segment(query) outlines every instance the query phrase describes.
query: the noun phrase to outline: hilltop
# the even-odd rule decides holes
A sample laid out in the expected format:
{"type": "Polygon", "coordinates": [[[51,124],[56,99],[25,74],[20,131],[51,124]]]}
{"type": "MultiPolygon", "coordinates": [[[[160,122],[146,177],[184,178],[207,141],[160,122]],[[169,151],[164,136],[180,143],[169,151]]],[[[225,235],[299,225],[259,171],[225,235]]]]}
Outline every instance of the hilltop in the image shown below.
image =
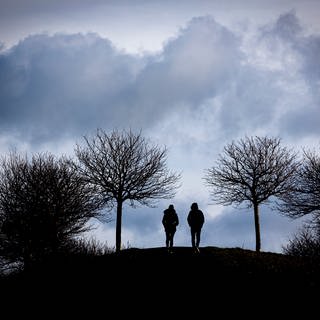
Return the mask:
{"type": "Polygon", "coordinates": [[[301,310],[304,314],[317,306],[317,296],[319,289],[319,264],[308,260],[265,251],[257,255],[254,251],[234,248],[202,247],[200,254],[195,254],[190,247],[175,247],[173,254],[169,254],[164,247],[139,249],[135,248],[126,249],[118,254],[114,253],[98,256],[82,255],[66,256],[49,260],[27,272],[17,273],[1,279],[0,283],[2,307],[11,311],[43,315],[43,309],[59,318],[67,312],[73,315],[86,315],[91,318],[114,314],[133,317],[149,316],[149,312],[161,318],[169,315],[184,316],[202,316],[223,314],[233,316],[246,316],[257,307],[263,314],[278,315],[281,309],[286,316],[289,310],[301,310]],[[21,304],[28,307],[21,309],[14,307],[21,304]]]}
{"type": "Polygon", "coordinates": [[[201,252],[197,254],[189,247],[175,247],[172,253],[168,253],[164,247],[142,249],[134,248],[126,249],[118,253],[112,253],[100,256],[82,255],[63,256],[55,259],[51,259],[27,272],[23,272],[6,277],[2,279],[3,284],[15,285],[20,286],[32,283],[33,287],[37,282],[40,286],[44,284],[57,286],[70,285],[88,286],[92,288],[105,285],[112,287],[119,283],[145,287],[157,285],[163,287],[172,283],[182,286],[186,284],[203,285],[217,287],[238,287],[242,285],[253,287],[259,287],[264,286],[272,288],[284,289],[295,288],[311,289],[319,287],[319,264],[309,260],[277,253],[265,252],[257,253],[253,251],[239,248],[229,248],[207,247],[200,248],[201,252]]]}

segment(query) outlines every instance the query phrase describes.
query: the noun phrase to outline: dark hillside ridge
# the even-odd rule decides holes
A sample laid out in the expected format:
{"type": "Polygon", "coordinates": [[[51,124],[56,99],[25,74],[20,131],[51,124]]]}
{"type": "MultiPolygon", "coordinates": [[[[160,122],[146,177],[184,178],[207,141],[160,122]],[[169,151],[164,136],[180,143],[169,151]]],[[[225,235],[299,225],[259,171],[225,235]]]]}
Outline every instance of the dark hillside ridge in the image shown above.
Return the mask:
{"type": "Polygon", "coordinates": [[[173,285],[178,288],[187,288],[191,286],[200,286],[208,288],[262,288],[276,290],[295,290],[299,288],[305,290],[311,290],[319,287],[319,263],[300,258],[275,253],[265,252],[257,253],[253,251],[239,248],[229,248],[207,247],[200,248],[200,253],[194,253],[191,247],[174,247],[172,253],[168,253],[164,247],[142,249],[134,248],[126,249],[118,253],[113,253],[102,256],[84,256],[78,255],[60,257],[37,266],[33,270],[10,276],[2,279],[2,285],[7,286],[25,288],[38,286],[47,288],[54,287],[88,288],[92,289],[104,287],[114,290],[126,288],[149,288],[159,287],[164,289],[173,285]]]}
{"type": "Polygon", "coordinates": [[[113,253],[101,256],[75,255],[51,259],[29,271],[2,278],[0,282],[1,299],[3,310],[8,309],[10,316],[22,311],[24,317],[28,314],[33,315],[55,315],[58,320],[67,313],[93,319],[103,316],[112,319],[116,316],[121,317],[130,317],[167,318],[175,315],[178,319],[185,316],[200,319],[206,317],[217,319],[233,316],[245,318],[258,312],[261,317],[269,315],[272,320],[275,315],[288,315],[289,310],[296,315],[298,310],[307,318],[306,312],[317,308],[319,287],[319,265],[315,262],[275,253],[263,252],[257,254],[253,251],[235,248],[202,247],[199,255],[195,254],[190,247],[175,247],[172,254],[168,253],[164,247],[139,249],[135,248],[122,250],[119,254],[113,253]]]}

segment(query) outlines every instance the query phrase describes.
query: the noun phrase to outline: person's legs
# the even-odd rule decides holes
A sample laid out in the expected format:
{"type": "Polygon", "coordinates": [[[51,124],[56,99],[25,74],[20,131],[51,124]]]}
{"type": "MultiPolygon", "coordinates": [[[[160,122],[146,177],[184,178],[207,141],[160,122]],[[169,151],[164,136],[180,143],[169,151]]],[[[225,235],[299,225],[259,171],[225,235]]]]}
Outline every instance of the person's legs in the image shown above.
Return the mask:
{"type": "Polygon", "coordinates": [[[170,242],[169,244],[170,240],[170,232],[168,231],[166,231],[166,248],[169,248],[170,242]]]}
{"type": "Polygon", "coordinates": [[[173,246],[173,242],[174,232],[172,232],[174,231],[170,232],[170,238],[169,245],[171,249],[173,246]]]}
{"type": "Polygon", "coordinates": [[[195,245],[195,231],[192,227],[191,230],[191,240],[192,246],[194,249],[195,245]]]}
{"type": "Polygon", "coordinates": [[[200,241],[201,230],[197,230],[196,235],[196,247],[199,247],[200,241]]]}

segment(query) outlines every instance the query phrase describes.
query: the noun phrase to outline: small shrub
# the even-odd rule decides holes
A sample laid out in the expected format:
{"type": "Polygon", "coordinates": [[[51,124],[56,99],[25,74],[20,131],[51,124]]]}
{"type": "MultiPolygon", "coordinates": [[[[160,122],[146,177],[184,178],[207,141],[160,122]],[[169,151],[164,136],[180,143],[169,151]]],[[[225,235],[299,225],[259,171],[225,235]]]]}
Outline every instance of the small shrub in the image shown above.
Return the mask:
{"type": "Polygon", "coordinates": [[[115,251],[115,249],[111,247],[108,246],[107,242],[104,243],[100,241],[95,238],[86,239],[84,238],[79,238],[73,240],[68,243],[68,247],[66,248],[69,253],[80,255],[89,256],[99,256],[111,253],[115,251]]]}
{"type": "Polygon", "coordinates": [[[320,259],[320,238],[319,233],[310,227],[305,227],[299,231],[289,242],[289,244],[285,247],[283,247],[283,252],[286,254],[296,256],[305,257],[309,257],[315,259],[320,259]]]}

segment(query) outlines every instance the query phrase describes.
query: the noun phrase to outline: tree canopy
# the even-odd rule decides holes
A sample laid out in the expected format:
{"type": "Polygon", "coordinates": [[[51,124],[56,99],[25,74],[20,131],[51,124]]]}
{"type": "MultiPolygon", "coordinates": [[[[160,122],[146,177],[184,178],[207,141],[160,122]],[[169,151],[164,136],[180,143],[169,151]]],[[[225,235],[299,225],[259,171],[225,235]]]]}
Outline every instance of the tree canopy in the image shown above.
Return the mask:
{"type": "Polygon", "coordinates": [[[312,215],[314,220],[316,220],[320,225],[320,156],[314,151],[304,151],[304,156],[300,166],[295,175],[295,184],[285,193],[281,195],[282,202],[279,207],[282,212],[291,217],[295,218],[307,215],[312,215]]]}
{"type": "Polygon", "coordinates": [[[261,246],[260,233],[259,213],[258,208],[261,203],[266,203],[271,196],[278,197],[286,193],[294,185],[294,174],[297,167],[296,160],[296,155],[286,148],[281,146],[281,142],[279,138],[258,137],[247,137],[231,144],[224,147],[224,152],[220,154],[215,166],[206,170],[206,174],[204,178],[206,184],[210,189],[210,194],[213,200],[217,203],[225,205],[229,205],[233,204],[238,205],[245,202],[254,208],[254,212],[256,236],[256,251],[260,251],[261,246]]]}
{"type": "Polygon", "coordinates": [[[15,260],[21,259],[26,264],[55,252],[75,236],[88,229],[88,220],[93,217],[98,216],[101,202],[98,196],[90,186],[86,184],[67,158],[56,159],[52,154],[34,154],[31,159],[13,153],[8,157],[3,159],[0,169],[0,221],[1,243],[1,254],[8,259],[15,260]]]}
{"type": "Polygon", "coordinates": [[[79,162],[79,170],[86,181],[99,189],[107,205],[117,206],[116,239],[116,251],[119,251],[121,247],[121,230],[122,210],[123,202],[128,201],[132,207],[137,203],[144,205],[151,206],[159,199],[169,199],[173,197],[178,186],[180,175],[169,170],[166,165],[167,157],[167,149],[152,144],[142,137],[141,133],[134,133],[131,131],[120,131],[114,130],[109,134],[99,128],[93,138],[85,137],[85,142],[84,146],[77,146],[75,151],[79,162]]]}

